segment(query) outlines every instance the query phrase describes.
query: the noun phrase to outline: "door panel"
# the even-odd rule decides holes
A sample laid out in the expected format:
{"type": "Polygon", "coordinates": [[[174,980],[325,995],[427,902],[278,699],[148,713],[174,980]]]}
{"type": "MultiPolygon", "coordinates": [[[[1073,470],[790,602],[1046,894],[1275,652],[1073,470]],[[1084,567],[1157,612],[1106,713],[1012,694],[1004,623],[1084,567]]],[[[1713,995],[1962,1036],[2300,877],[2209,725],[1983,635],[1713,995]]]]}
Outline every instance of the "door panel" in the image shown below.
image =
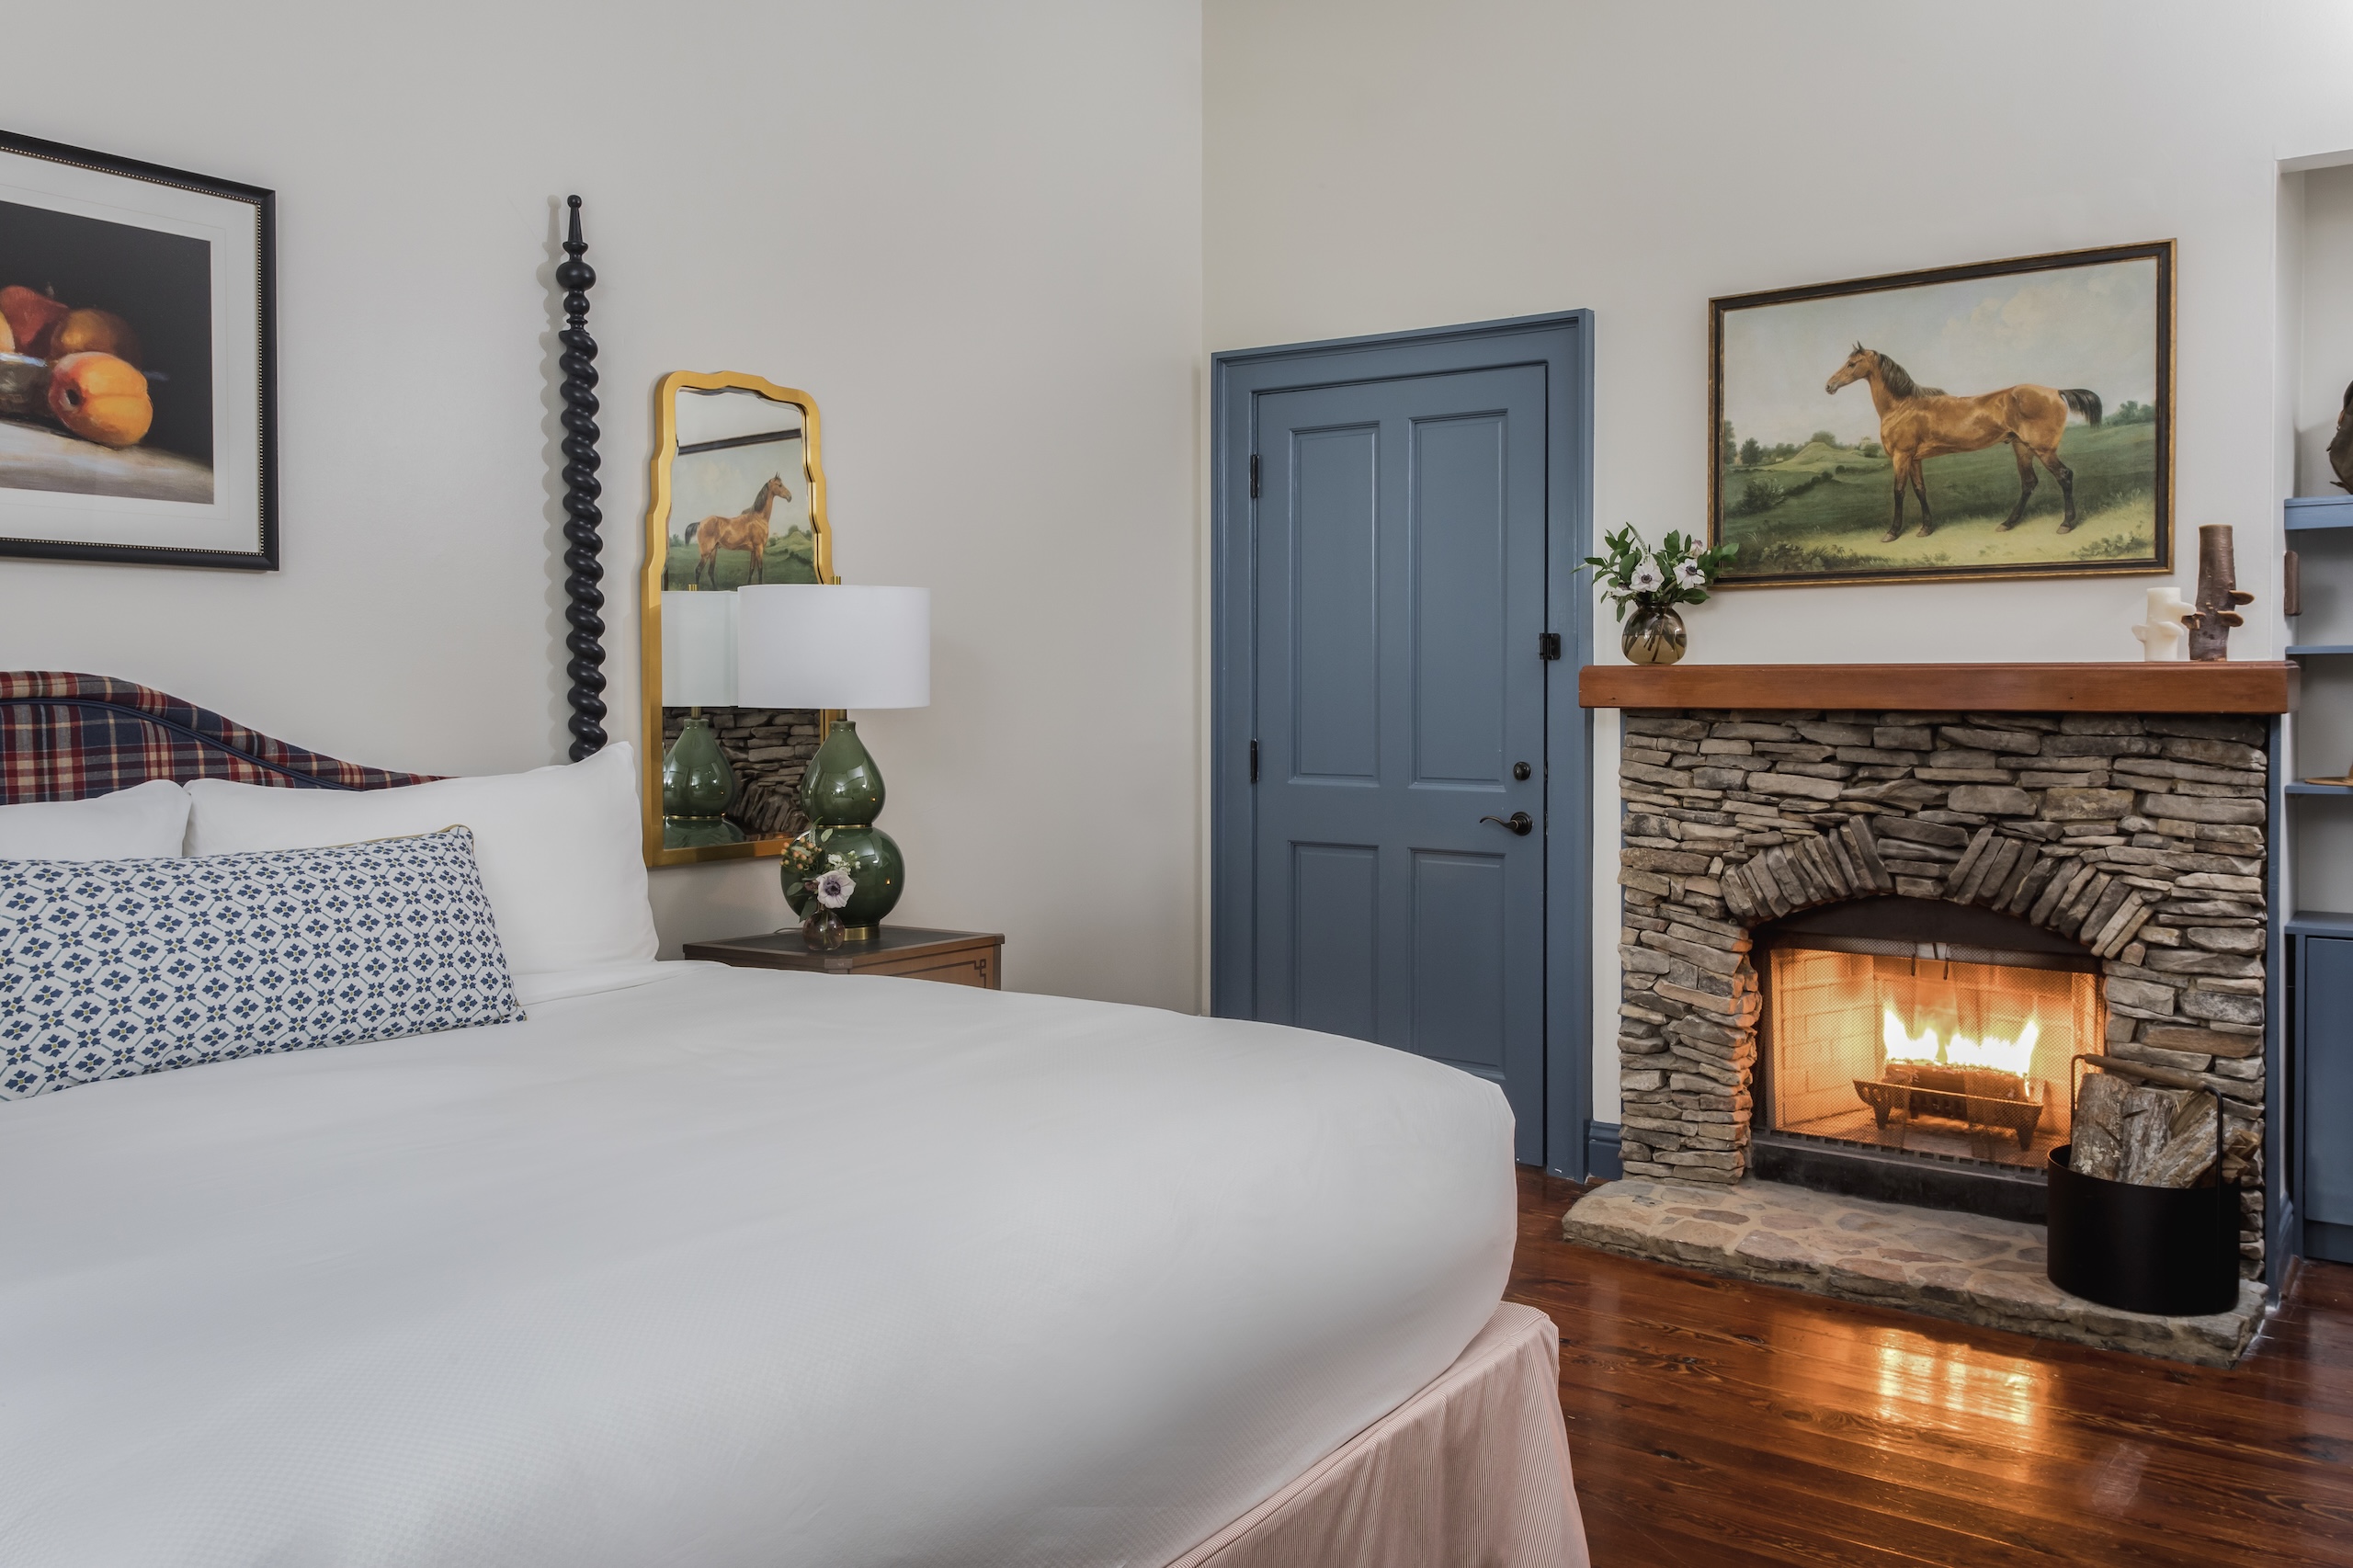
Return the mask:
{"type": "Polygon", "coordinates": [[[1377,905],[1378,850],[1372,846],[1294,845],[1291,855],[1292,909],[1290,950],[1294,1021],[1302,1027],[1369,1039],[1376,1028],[1378,981],[1377,905]]]}
{"type": "Polygon", "coordinates": [[[1546,618],[1546,370],[1532,365],[1362,381],[1259,396],[1252,437],[1263,468],[1256,526],[1256,709],[1261,754],[1253,841],[1255,1015],[1411,1049],[1498,1081],[1519,1119],[1523,1159],[1537,1160],[1542,1148],[1545,685],[1537,641],[1546,618]],[[1491,821],[1525,811],[1540,829],[1521,837],[1491,821]]]}
{"type": "Polygon", "coordinates": [[[1378,774],[1376,547],[1377,428],[1298,433],[1293,456],[1301,502],[1293,538],[1292,640],[1297,676],[1290,695],[1296,774],[1372,780],[1378,774]]]}
{"type": "Polygon", "coordinates": [[[1506,1033],[1505,955],[1509,948],[1510,891],[1503,857],[1421,851],[1413,854],[1413,1008],[1411,1049],[1496,1078],[1506,1069],[1502,1047],[1506,1033]]]}
{"type": "Polygon", "coordinates": [[[1505,697],[1504,639],[1507,616],[1504,420],[1494,417],[1415,422],[1415,492],[1412,525],[1415,597],[1414,627],[1415,775],[1418,781],[1499,785],[1504,778],[1505,697]]]}

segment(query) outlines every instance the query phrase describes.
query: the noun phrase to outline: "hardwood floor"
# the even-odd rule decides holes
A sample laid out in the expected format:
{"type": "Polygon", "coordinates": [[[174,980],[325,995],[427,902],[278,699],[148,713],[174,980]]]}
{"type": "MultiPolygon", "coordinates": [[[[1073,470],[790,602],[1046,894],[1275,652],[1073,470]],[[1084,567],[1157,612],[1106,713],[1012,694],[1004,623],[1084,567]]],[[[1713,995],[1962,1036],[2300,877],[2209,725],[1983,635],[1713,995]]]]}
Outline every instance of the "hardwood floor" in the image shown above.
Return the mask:
{"type": "Polygon", "coordinates": [[[1508,1298],[1544,1309],[1563,1331],[1562,1393],[1584,1517],[1597,1568],[1747,1568],[1751,1564],[1908,1565],[2353,1565],[2353,1267],[2310,1265],[2243,1365],[2228,1372],[2192,1368],[1948,1323],[1597,1253],[1562,1241],[1557,1221],[1580,1189],[1522,1170],[1519,1240],[1508,1298]]]}

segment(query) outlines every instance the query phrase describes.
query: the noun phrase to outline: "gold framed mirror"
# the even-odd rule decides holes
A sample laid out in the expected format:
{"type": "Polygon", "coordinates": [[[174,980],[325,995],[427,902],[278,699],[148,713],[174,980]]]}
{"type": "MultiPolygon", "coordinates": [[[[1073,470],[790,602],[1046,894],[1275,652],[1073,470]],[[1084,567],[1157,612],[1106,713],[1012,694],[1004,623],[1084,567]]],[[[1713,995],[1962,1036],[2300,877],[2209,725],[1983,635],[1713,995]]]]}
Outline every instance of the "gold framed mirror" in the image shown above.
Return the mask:
{"type": "Polygon", "coordinates": [[[811,710],[751,709],[733,703],[733,590],[748,583],[834,583],[817,405],[808,393],[742,373],[676,371],[662,377],[655,392],[656,432],[641,595],[643,843],[649,867],[777,855],[802,824],[797,795],[801,776],[825,733],[828,715],[811,710]]]}

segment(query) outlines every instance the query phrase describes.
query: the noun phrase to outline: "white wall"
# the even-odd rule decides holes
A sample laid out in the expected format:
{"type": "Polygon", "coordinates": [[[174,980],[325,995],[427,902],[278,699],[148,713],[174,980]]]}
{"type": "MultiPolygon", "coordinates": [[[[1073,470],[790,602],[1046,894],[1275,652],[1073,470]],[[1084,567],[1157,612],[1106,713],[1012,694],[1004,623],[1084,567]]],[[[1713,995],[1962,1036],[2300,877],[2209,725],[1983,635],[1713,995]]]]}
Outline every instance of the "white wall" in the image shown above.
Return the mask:
{"type": "MultiPolygon", "coordinates": [[[[2353,166],[2340,165],[2286,175],[2282,179],[2280,264],[2282,369],[2293,415],[2292,494],[2342,495],[2326,460],[2348,380],[2353,378],[2353,166]]],[[[2353,801],[2323,796],[2296,799],[2290,807],[2295,823],[2291,907],[2330,910],[2353,909],[2353,801]]],[[[2342,777],[2353,767],[2353,660],[2324,657],[2306,661],[2302,704],[2290,730],[2290,777],[2342,777]]],[[[2303,565],[2302,615],[2287,625],[2293,642],[2353,645],[2353,539],[2333,531],[2311,531],[2292,538],[2303,565]]]]}
{"type": "MultiPolygon", "coordinates": [[[[672,368],[745,369],[812,391],[822,404],[837,567],[847,580],[930,585],[937,617],[934,707],[861,723],[892,788],[885,822],[910,855],[906,921],[1007,931],[1011,984],[1189,1007],[1198,964],[1194,401],[1199,335],[1199,28],[1191,1],[995,4],[411,5],[372,8],[130,0],[97,23],[74,7],[10,9],[6,129],[274,187],[278,194],[284,571],[267,576],[0,561],[0,667],[86,669],[155,685],[287,739],[352,759],[439,773],[512,769],[560,759],[563,745],[548,273],[557,199],[585,195],[603,394],[612,733],[636,732],[635,599],[654,379],[672,368]],[[89,57],[94,25],[105,32],[103,80],[54,63],[89,57]]],[[[784,917],[772,864],[656,872],[657,911],[669,939],[767,927],[784,917]]]]}
{"type": "MultiPolygon", "coordinates": [[[[1710,296],[1995,257],[2168,237],[2179,239],[2177,532],[2184,595],[2193,586],[2198,524],[2236,525],[2240,585],[2277,607],[2279,381],[2275,377],[2277,159],[2353,145],[2353,11],[2317,0],[2222,9],[2187,0],[2127,4],[1991,0],[1965,10],[1833,0],[1763,6],[1729,0],[1648,6],[1494,0],[1431,6],[1397,0],[1210,0],[1206,7],[1205,332],[1214,350],[1584,307],[1597,312],[1597,521],[1663,531],[1704,526],[1707,303],[1710,296]]],[[[2146,579],[1757,591],[1729,595],[1688,616],[1698,661],[2128,660],[2146,579]]],[[[1597,781],[1596,1115],[1615,1116],[1614,769],[1604,761],[1597,781]]],[[[2239,657],[2274,657],[2281,623],[2258,608],[2234,645],[2239,657]]],[[[1596,755],[1615,756],[1615,721],[1600,716],[1596,755]]]]}

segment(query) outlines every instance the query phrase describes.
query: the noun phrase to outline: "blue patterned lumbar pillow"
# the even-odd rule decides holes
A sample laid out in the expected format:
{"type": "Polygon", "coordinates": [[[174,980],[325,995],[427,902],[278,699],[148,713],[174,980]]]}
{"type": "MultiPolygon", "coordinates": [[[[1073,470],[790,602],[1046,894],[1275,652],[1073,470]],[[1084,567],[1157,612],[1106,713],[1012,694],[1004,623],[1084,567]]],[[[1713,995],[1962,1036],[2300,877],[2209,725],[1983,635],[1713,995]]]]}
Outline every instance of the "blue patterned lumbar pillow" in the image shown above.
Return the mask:
{"type": "Polygon", "coordinates": [[[65,1086],[254,1054],[339,1045],[523,1018],[465,826],[426,835],[326,848],[113,861],[0,860],[0,1099],[22,1099],[65,1086]]]}

